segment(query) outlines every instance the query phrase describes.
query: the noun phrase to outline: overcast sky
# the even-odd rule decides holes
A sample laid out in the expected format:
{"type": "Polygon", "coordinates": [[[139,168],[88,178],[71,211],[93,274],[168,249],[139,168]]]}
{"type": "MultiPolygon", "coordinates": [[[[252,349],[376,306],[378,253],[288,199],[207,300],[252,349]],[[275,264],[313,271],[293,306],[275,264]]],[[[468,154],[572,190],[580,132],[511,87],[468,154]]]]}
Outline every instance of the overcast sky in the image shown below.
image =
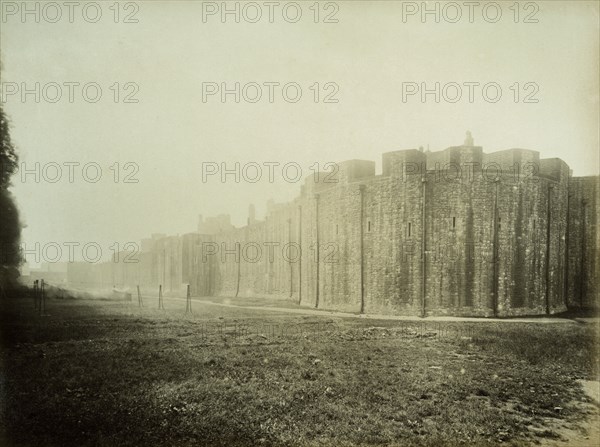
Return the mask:
{"type": "MultiPolygon", "coordinates": [[[[23,216],[25,243],[97,242],[107,255],[113,242],[137,241],[153,232],[180,234],[196,230],[197,216],[230,213],[236,226],[245,223],[249,203],[256,203],[258,217],[263,217],[266,200],[288,201],[298,193],[301,184],[285,181],[280,167],[275,169],[275,182],[270,184],[265,167],[262,181],[236,183],[230,175],[224,185],[217,174],[202,182],[202,163],[297,162],[309,176],[309,166],[357,158],[375,160],[380,172],[382,152],[424,146],[435,152],[463,142],[466,129],[487,152],[517,147],[540,151],[540,157],[560,157],[570,165],[576,175],[598,175],[599,45],[598,2],[559,1],[537,2],[526,8],[522,2],[516,24],[513,2],[500,2],[502,17],[494,24],[495,9],[477,6],[470,24],[468,8],[462,7],[462,17],[452,24],[457,11],[440,2],[440,24],[433,16],[405,15],[422,3],[382,1],[321,3],[316,24],[313,2],[301,2],[302,18],[292,24],[296,11],[282,2],[273,10],[273,23],[269,23],[269,6],[257,1],[263,17],[251,24],[257,10],[247,7],[238,24],[231,14],[223,24],[219,13],[202,17],[214,4],[186,1],[120,3],[118,23],[109,2],[101,4],[102,17],[94,24],[95,8],[76,7],[71,24],[67,7],[61,7],[62,18],[55,23],[56,9],[40,9],[40,24],[32,14],[21,17],[22,2],[3,2],[0,26],[3,102],[13,124],[12,137],[28,170],[40,162],[40,183],[29,174],[24,182],[16,176],[13,187],[23,216]],[[208,82],[245,85],[254,82],[262,86],[263,97],[254,103],[228,95],[224,104],[219,94],[202,98],[208,82]],[[453,82],[463,86],[463,97],[455,103],[428,94],[423,103],[419,94],[403,98],[403,82],[447,85],[446,99],[454,98],[453,82]],[[503,96],[495,103],[485,99],[479,86],[471,103],[464,82],[498,83],[503,96]],[[298,83],[303,95],[295,104],[284,99],[281,86],[276,86],[271,104],[265,82],[298,83]],[[96,82],[103,90],[97,103],[84,100],[80,85],[96,82]],[[21,98],[21,87],[33,89],[37,81],[43,93],[38,104],[33,93],[21,98]],[[62,165],[62,178],[55,183],[47,182],[55,176],[54,163],[62,165]],[[94,162],[102,167],[102,177],[94,184],[88,180],[96,175],[94,162]],[[51,82],[62,86],[62,97],[55,104],[56,90],[51,82]],[[67,83],[75,83],[72,104],[67,83]],[[319,83],[319,99],[315,104],[315,83],[319,83]],[[73,184],[66,163],[73,163],[73,184]],[[87,180],[80,169],[88,163],[87,180]],[[138,183],[124,183],[127,174],[138,183]],[[327,16],[338,23],[323,23],[327,16]],[[115,183],[116,162],[120,176],[115,183]],[[138,23],[122,23],[127,18],[138,23]]],[[[245,91],[247,99],[255,97],[256,89],[250,84],[245,91]]],[[[96,90],[90,88],[87,99],[93,99],[96,90]]],[[[286,90],[291,101],[296,90],[286,90]]],[[[488,100],[496,93],[488,89],[488,100]]]]}

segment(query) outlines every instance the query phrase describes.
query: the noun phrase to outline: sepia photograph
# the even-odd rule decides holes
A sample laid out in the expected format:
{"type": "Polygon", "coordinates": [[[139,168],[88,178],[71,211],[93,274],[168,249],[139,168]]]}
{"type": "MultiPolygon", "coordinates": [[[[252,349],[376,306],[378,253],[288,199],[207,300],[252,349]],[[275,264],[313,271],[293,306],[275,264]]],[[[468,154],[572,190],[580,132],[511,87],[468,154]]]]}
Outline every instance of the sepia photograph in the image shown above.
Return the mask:
{"type": "Polygon", "coordinates": [[[600,0],[415,1],[389,0],[206,1],[196,0],[0,0],[0,447],[498,447],[600,447],[600,0]]]}

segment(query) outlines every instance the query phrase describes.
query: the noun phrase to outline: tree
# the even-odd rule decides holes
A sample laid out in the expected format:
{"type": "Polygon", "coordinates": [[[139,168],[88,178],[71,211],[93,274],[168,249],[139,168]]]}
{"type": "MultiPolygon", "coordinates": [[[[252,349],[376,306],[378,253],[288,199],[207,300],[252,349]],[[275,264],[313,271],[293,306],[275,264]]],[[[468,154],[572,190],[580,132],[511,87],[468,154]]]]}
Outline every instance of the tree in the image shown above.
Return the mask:
{"type": "Polygon", "coordinates": [[[7,189],[10,184],[10,176],[16,171],[18,159],[15,149],[10,137],[9,128],[9,121],[5,115],[1,103],[0,105],[0,182],[0,188],[7,189]]]}
{"type": "Polygon", "coordinates": [[[18,210],[14,196],[9,190],[11,177],[17,170],[18,158],[9,134],[9,122],[0,103],[0,286],[4,288],[14,282],[19,275],[18,268],[22,261],[20,246],[21,227],[18,210]]]}

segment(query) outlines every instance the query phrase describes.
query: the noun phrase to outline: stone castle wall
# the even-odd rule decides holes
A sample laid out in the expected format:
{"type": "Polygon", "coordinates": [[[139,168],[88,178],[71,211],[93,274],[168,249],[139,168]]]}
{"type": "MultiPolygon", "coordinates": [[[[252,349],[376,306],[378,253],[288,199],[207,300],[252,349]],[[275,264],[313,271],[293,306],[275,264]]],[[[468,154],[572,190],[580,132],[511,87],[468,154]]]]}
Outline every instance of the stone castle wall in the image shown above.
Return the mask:
{"type": "Polygon", "coordinates": [[[564,311],[569,307],[598,307],[597,229],[599,194],[598,177],[570,178],[568,166],[561,159],[540,159],[537,151],[514,149],[485,154],[479,146],[463,145],[432,153],[415,150],[404,150],[383,154],[382,175],[375,175],[375,162],[356,159],[342,163],[332,172],[307,177],[296,200],[283,204],[270,204],[265,220],[255,220],[253,208],[247,225],[239,229],[230,225],[228,215],[200,223],[199,229],[209,232],[159,238],[145,244],[138,263],[117,262],[73,267],[69,278],[74,283],[124,287],[140,284],[144,289],[156,289],[161,283],[166,294],[184,294],[188,283],[192,296],[269,296],[291,300],[307,306],[356,312],[425,315],[504,316],[551,314],[564,311]]]}

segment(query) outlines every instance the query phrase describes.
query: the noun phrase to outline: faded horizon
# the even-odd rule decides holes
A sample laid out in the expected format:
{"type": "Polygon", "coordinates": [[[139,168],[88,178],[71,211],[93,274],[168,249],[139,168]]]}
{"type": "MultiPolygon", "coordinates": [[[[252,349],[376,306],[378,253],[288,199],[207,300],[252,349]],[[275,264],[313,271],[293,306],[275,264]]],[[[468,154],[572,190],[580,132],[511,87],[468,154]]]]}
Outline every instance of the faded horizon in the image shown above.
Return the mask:
{"type": "MultiPolygon", "coordinates": [[[[233,225],[245,225],[249,204],[255,204],[258,218],[264,216],[269,198],[281,203],[295,198],[312,166],[352,159],[375,160],[377,173],[381,173],[381,155],[389,151],[422,147],[435,151],[462,144],[467,129],[485,153],[516,147],[538,151],[541,158],[562,158],[577,176],[599,175],[598,2],[538,2],[537,23],[523,23],[524,10],[515,24],[507,4],[503,20],[491,24],[476,14],[473,24],[464,19],[456,23],[422,21],[401,8],[410,2],[334,2],[340,9],[322,10],[316,24],[308,4],[303,4],[303,18],[294,24],[275,16],[274,23],[221,22],[218,15],[203,15],[202,2],[137,2],[136,23],[115,23],[106,4],[102,21],[61,20],[56,23],[25,21],[4,8],[0,28],[3,104],[12,124],[11,134],[22,162],[29,168],[57,163],[64,171],[56,183],[13,177],[13,188],[25,227],[22,238],[25,244],[97,241],[106,252],[113,243],[137,242],[153,233],[182,234],[195,231],[199,215],[231,214],[233,225]],[[301,181],[286,182],[277,170],[275,180],[218,182],[216,176],[202,180],[202,163],[297,163],[304,169],[301,181]],[[16,93],[7,95],[11,87],[36,84],[99,83],[104,95],[97,103],[86,102],[77,93],[71,103],[65,97],[55,103],[16,93]],[[406,84],[432,86],[436,84],[495,83],[502,87],[502,98],[490,103],[476,89],[473,103],[463,97],[455,103],[447,101],[451,86],[437,103],[433,96],[406,95],[406,84]],[[245,100],[264,82],[296,83],[302,87],[302,98],[296,103],[285,101],[277,89],[272,103],[266,100],[267,88],[256,103],[245,100]],[[209,90],[226,82],[230,88],[237,82],[246,87],[239,102],[209,90]],[[95,183],[83,179],[80,168],[90,162],[103,168],[101,178],[95,183]],[[73,166],[75,177],[70,182],[64,162],[73,166]],[[338,23],[321,23],[332,12],[338,23]],[[524,102],[529,96],[539,102],[524,102]]],[[[130,13],[121,2],[120,22],[130,13]]]]}

